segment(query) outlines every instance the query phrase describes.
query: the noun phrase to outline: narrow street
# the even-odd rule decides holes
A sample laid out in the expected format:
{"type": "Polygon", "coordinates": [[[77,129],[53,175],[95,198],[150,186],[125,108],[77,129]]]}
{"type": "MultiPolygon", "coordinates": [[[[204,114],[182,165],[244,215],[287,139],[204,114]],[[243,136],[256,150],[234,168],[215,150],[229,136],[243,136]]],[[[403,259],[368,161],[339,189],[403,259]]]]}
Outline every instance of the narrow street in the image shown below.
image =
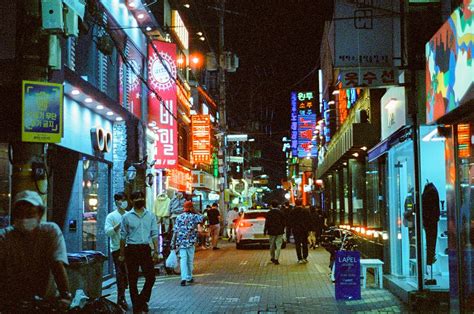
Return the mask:
{"type": "MultiPolygon", "coordinates": [[[[195,283],[185,287],[179,285],[180,280],[178,276],[158,275],[150,303],[150,313],[312,313],[391,313],[406,312],[407,308],[394,296],[386,290],[369,287],[374,278],[368,278],[368,287],[362,290],[362,301],[336,302],[334,296],[334,289],[328,275],[328,253],[322,248],[310,251],[309,264],[297,264],[294,248],[292,244],[282,251],[280,258],[280,265],[273,265],[270,261],[268,250],[262,249],[253,249],[235,250],[235,244],[221,241],[220,250],[197,250],[195,260],[195,283]]],[[[110,295],[111,300],[116,301],[115,285],[102,292],[110,295]]],[[[129,297],[127,292],[128,303],[131,304],[129,297]]],[[[143,286],[143,278],[139,286],[143,286]]]]}

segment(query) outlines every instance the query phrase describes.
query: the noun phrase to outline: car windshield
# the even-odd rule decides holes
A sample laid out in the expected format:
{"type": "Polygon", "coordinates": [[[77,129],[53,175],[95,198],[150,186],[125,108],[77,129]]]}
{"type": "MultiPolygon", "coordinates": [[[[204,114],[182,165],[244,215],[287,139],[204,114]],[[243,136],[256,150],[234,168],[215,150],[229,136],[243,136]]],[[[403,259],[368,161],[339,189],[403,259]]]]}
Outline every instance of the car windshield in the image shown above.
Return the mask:
{"type": "Polygon", "coordinates": [[[266,218],[266,212],[245,212],[243,218],[244,219],[253,219],[262,218],[266,218]]]}

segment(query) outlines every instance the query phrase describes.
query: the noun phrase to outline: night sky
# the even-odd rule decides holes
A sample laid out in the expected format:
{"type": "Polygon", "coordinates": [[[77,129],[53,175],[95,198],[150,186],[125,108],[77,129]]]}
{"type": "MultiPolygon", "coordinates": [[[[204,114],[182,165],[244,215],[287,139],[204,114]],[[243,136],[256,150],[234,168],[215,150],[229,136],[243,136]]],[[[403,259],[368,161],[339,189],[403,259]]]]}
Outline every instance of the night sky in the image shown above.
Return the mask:
{"type": "MultiPolygon", "coordinates": [[[[319,66],[319,49],[324,22],[329,16],[332,1],[324,0],[271,0],[227,0],[225,20],[225,38],[226,50],[234,52],[239,56],[240,64],[237,72],[228,74],[227,96],[228,122],[231,133],[246,132],[257,138],[256,146],[262,149],[263,155],[258,164],[264,167],[267,174],[276,182],[283,178],[285,167],[281,139],[289,134],[290,90],[317,90],[317,70],[319,66]],[[258,126],[250,121],[259,121],[258,126]]],[[[218,44],[217,11],[212,7],[217,7],[217,1],[210,0],[192,1],[190,10],[194,17],[199,19],[208,39],[205,44],[217,51],[218,44]]]]}

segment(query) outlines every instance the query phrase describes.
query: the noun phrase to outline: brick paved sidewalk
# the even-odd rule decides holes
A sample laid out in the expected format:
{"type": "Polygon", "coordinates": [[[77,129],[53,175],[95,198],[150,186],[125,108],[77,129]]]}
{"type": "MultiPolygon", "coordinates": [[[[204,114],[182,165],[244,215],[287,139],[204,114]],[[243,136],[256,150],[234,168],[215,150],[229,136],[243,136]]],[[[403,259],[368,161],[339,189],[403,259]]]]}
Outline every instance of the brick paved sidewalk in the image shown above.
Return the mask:
{"type": "MultiPolygon", "coordinates": [[[[352,301],[336,302],[334,296],[334,285],[330,282],[328,264],[329,254],[322,248],[310,251],[309,264],[297,264],[295,250],[291,244],[283,250],[280,259],[281,265],[274,265],[270,262],[268,249],[254,249],[236,250],[235,245],[221,241],[221,250],[197,250],[195,260],[195,283],[181,288],[179,276],[171,276],[161,275],[157,277],[150,304],[150,313],[387,313],[408,312],[407,307],[386,289],[367,288],[362,290],[362,301],[352,301]]],[[[103,291],[103,295],[111,293],[110,299],[116,301],[115,286],[103,291]]],[[[368,283],[372,282],[370,277],[368,283]]]]}

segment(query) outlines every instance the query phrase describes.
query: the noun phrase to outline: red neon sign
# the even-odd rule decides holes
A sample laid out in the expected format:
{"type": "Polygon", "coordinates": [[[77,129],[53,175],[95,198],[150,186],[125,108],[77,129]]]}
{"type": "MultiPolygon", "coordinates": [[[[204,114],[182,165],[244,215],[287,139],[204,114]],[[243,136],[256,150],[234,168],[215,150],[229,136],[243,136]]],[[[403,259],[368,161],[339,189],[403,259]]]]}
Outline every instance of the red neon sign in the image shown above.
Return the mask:
{"type": "Polygon", "coordinates": [[[194,163],[198,163],[211,164],[211,130],[210,115],[194,115],[191,117],[192,125],[192,158],[194,163]]]}
{"type": "Polygon", "coordinates": [[[149,46],[149,54],[148,67],[149,73],[148,78],[148,82],[163,100],[162,104],[153,91],[149,93],[149,109],[148,122],[158,135],[158,139],[155,144],[155,154],[154,159],[156,159],[155,168],[172,168],[177,166],[178,156],[178,134],[176,116],[177,118],[176,61],[176,44],[168,43],[157,41],[153,41],[149,46]],[[153,44],[161,57],[156,54],[153,44]]]}
{"type": "Polygon", "coordinates": [[[170,170],[169,183],[169,187],[188,193],[192,193],[192,185],[193,181],[192,172],[188,169],[178,165],[177,168],[172,169],[170,170]]]}

